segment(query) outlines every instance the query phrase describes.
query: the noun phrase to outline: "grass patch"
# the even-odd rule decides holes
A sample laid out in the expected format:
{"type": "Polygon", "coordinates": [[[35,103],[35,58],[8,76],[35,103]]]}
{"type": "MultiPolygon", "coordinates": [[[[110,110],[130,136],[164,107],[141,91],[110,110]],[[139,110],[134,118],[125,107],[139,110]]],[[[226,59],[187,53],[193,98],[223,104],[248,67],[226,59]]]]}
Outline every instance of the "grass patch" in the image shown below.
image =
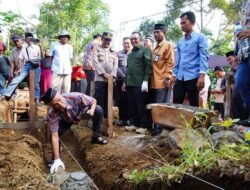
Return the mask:
{"type": "MultiPolygon", "coordinates": [[[[201,174],[205,174],[214,170],[223,170],[223,168],[219,168],[218,160],[228,161],[229,165],[228,167],[231,168],[239,167],[250,162],[250,147],[245,141],[240,144],[222,144],[218,147],[214,147],[214,146],[211,140],[207,135],[209,133],[208,130],[204,129],[203,133],[199,133],[198,130],[193,130],[191,127],[193,120],[189,121],[191,122],[186,122],[186,134],[187,139],[183,149],[181,152],[181,157],[177,158],[170,163],[165,162],[161,160],[162,165],[152,169],[148,169],[141,171],[134,170],[131,174],[129,179],[134,183],[138,184],[148,182],[152,179],[158,178],[159,180],[166,181],[169,183],[180,182],[185,174],[186,173],[193,175],[201,174]],[[194,145],[190,138],[191,130],[204,142],[203,145],[198,147],[194,145]]],[[[234,124],[234,120],[230,120],[222,124],[228,126],[229,122],[234,124]]],[[[250,167],[246,170],[250,171],[250,167]]],[[[203,120],[201,123],[205,123],[203,120]]]]}

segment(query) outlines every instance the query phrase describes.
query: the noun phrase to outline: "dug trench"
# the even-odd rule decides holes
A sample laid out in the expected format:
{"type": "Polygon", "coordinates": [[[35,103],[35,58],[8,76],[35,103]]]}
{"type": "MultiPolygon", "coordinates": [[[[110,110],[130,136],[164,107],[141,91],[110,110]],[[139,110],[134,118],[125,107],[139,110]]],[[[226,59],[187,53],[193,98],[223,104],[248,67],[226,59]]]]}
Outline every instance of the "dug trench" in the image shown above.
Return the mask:
{"type": "MultiPolygon", "coordinates": [[[[212,190],[217,188],[201,181],[196,178],[185,175],[184,174],[180,182],[169,184],[164,178],[148,180],[145,182],[137,184],[130,180],[130,176],[133,171],[141,171],[147,169],[153,169],[162,165],[157,160],[163,159],[168,162],[171,162],[180,156],[180,152],[176,150],[173,150],[168,146],[166,137],[162,136],[154,139],[149,135],[143,135],[125,131],[124,128],[118,127],[114,127],[115,137],[111,139],[108,145],[94,145],[90,144],[90,139],[92,132],[88,126],[88,122],[84,121],[77,126],[74,126],[61,138],[64,143],[73,154],[83,168],[93,180],[97,187],[102,190],[132,190],[136,189],[141,190],[145,190],[149,189],[156,190],[162,189],[167,190],[201,190],[212,190]]],[[[231,190],[242,190],[249,189],[250,185],[250,181],[245,181],[243,175],[235,175],[226,171],[222,174],[221,170],[215,167],[209,172],[196,174],[198,178],[204,180],[224,189],[231,190]]],[[[61,154],[62,158],[65,163],[66,170],[73,171],[80,168],[76,165],[71,156],[67,154],[67,150],[63,149],[61,154]]]]}
{"type": "MultiPolygon", "coordinates": [[[[168,162],[175,160],[180,155],[179,151],[171,149],[166,142],[166,137],[160,137],[156,139],[152,139],[149,135],[143,135],[132,132],[126,132],[124,128],[114,127],[116,136],[110,140],[109,145],[94,145],[90,143],[91,130],[88,126],[88,122],[84,121],[78,125],[74,126],[61,137],[62,142],[67,146],[62,148],[61,157],[65,165],[67,173],[81,170],[74,160],[74,158],[79,162],[81,166],[93,180],[99,190],[130,190],[138,189],[145,190],[149,189],[156,190],[162,189],[167,190],[208,190],[219,189],[186,175],[183,176],[180,182],[170,184],[162,176],[162,179],[152,179],[142,183],[137,184],[130,180],[130,175],[134,170],[141,171],[147,169],[153,169],[161,165],[157,160],[163,159],[168,162]],[[74,156],[70,156],[69,150],[74,156]]],[[[25,131],[2,130],[0,132],[0,189],[19,189],[60,189],[47,182],[49,170],[46,166],[46,162],[51,158],[51,149],[50,144],[46,141],[44,129],[39,131],[37,139],[29,135],[25,135],[25,131]]],[[[244,181],[243,175],[232,175],[222,174],[219,169],[215,168],[209,172],[197,174],[197,177],[204,180],[212,183],[223,189],[236,190],[242,190],[249,189],[250,185],[249,181],[244,181]]]]}

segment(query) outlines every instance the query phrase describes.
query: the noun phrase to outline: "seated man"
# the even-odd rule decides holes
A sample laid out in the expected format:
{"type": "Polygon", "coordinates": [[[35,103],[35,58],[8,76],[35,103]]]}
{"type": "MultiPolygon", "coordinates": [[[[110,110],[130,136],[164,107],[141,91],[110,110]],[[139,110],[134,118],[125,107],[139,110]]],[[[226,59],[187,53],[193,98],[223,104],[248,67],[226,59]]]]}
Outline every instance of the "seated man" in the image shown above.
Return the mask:
{"type": "Polygon", "coordinates": [[[59,156],[59,136],[62,135],[65,130],[69,129],[72,124],[77,124],[81,119],[84,114],[87,114],[93,117],[93,133],[91,143],[94,144],[106,144],[109,142],[100,136],[100,131],[102,120],[103,115],[103,111],[101,107],[97,105],[95,99],[84,94],[75,92],[71,93],[66,93],[62,95],[55,90],[50,87],[41,98],[44,103],[49,105],[50,107],[48,114],[49,125],[51,132],[52,136],[51,137],[54,161],[49,172],[53,173],[57,171],[60,166],[64,168],[64,164],[61,160],[59,156]]]}

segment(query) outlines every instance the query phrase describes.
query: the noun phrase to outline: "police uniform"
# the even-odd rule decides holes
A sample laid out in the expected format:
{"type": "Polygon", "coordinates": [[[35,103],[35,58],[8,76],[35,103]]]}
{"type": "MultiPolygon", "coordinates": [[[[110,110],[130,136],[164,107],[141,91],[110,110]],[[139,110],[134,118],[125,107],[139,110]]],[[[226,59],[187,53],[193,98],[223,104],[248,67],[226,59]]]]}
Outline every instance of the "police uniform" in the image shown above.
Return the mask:
{"type": "MultiPolygon", "coordinates": [[[[95,92],[94,97],[96,98],[98,105],[99,105],[103,108],[104,112],[104,117],[107,117],[107,113],[108,93],[108,83],[107,79],[103,78],[105,73],[115,77],[117,76],[118,62],[117,54],[110,47],[108,48],[104,48],[103,45],[99,45],[95,47],[93,61],[96,70],[95,73],[95,92]]],[[[104,33],[102,37],[103,38],[108,38],[111,40],[112,36],[110,33],[104,33]]]]}

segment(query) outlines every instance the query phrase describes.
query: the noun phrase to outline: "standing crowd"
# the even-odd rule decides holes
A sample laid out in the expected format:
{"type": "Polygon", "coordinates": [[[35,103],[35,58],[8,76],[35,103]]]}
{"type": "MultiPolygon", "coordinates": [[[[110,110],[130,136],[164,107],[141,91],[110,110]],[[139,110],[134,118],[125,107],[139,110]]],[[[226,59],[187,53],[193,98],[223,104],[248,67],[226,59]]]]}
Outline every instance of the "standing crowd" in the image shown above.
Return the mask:
{"type": "MultiPolygon", "coordinates": [[[[105,144],[109,142],[100,135],[102,117],[107,118],[108,112],[108,81],[111,77],[115,84],[114,91],[114,103],[119,109],[119,126],[125,126],[129,125],[151,130],[153,136],[160,134],[162,129],[160,125],[153,125],[146,107],[148,103],[167,103],[171,101],[177,104],[187,103],[192,106],[205,107],[210,92],[215,98],[214,109],[218,111],[222,119],[224,118],[224,104],[227,73],[220,67],[216,67],[214,71],[217,77],[216,88],[208,90],[211,83],[207,74],[209,57],[207,39],[204,34],[193,31],[196,20],[194,12],[188,11],[180,15],[180,23],[184,36],[176,43],[176,52],[170,42],[166,40],[168,30],[164,24],[155,24],[152,32],[153,36],[146,36],[144,40],[139,32],[133,32],[130,37],[124,37],[122,51],[116,52],[111,48],[112,34],[107,31],[93,36],[93,41],[88,44],[84,54],[82,66],[78,66],[72,71],[73,49],[69,43],[70,35],[66,30],[61,31],[56,42],[52,43],[51,48],[46,50],[44,55],[40,42],[30,33],[26,33],[24,44],[19,35],[15,35],[11,38],[15,46],[9,59],[3,56],[3,47],[0,45],[0,93],[7,101],[12,97],[19,83],[23,81],[28,75],[30,70],[35,70],[35,96],[37,104],[42,101],[50,106],[48,117],[52,135],[52,145],[53,151],[51,172],[56,171],[59,166],[65,167],[59,156],[59,136],[73,124],[78,123],[84,113],[93,117],[93,130],[92,143],[105,144]],[[71,86],[72,79],[78,81],[82,79],[86,80],[86,87],[78,91],[76,87],[72,93],[71,86]],[[6,80],[8,83],[6,88],[6,80]]],[[[235,34],[238,41],[235,51],[226,53],[228,61],[235,73],[235,84],[232,90],[232,115],[243,120],[249,118],[250,108],[250,74],[249,55],[241,41],[250,38],[250,30],[243,30],[235,34]]],[[[249,26],[245,19],[248,12],[243,12],[242,27],[249,26]]],[[[249,0],[246,6],[250,6],[249,0]]]]}

